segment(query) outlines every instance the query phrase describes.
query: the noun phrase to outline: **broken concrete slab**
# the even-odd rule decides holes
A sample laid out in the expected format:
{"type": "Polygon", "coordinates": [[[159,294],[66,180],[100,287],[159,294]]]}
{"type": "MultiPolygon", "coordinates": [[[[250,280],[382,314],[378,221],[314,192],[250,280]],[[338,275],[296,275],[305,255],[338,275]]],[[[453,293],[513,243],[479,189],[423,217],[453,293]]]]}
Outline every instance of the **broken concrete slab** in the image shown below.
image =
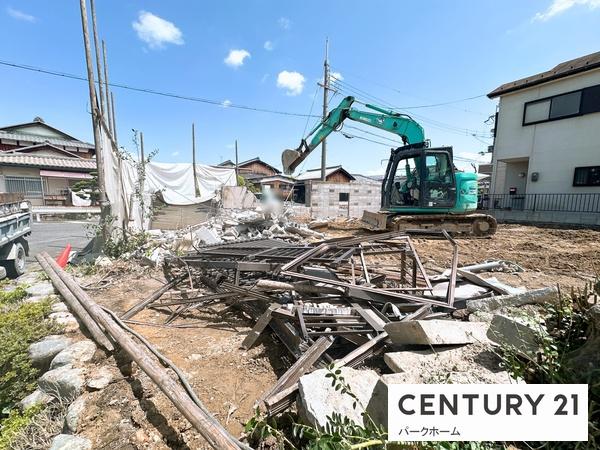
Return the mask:
{"type": "Polygon", "coordinates": [[[527,291],[519,294],[498,296],[475,300],[471,300],[467,301],[467,309],[471,312],[479,311],[490,312],[498,310],[502,308],[517,307],[529,304],[556,304],[559,300],[558,290],[555,286],[527,291]]]}
{"type": "Polygon", "coordinates": [[[415,320],[417,321],[395,322],[391,322],[385,325],[385,330],[388,334],[395,345],[445,345],[468,344],[475,342],[487,342],[486,333],[488,325],[482,322],[463,322],[447,320],[415,320]]]}
{"type": "MultiPolygon", "coordinates": [[[[465,283],[456,285],[454,296],[455,301],[472,299],[474,297],[478,297],[490,291],[487,288],[467,283],[466,285],[465,283]]],[[[449,282],[443,282],[433,285],[432,296],[438,299],[446,299],[449,282]]]]}
{"type": "Polygon", "coordinates": [[[472,344],[474,345],[444,348],[390,352],[384,354],[384,360],[390,369],[397,373],[404,373],[409,375],[419,383],[432,383],[473,384],[504,384],[516,382],[501,366],[501,359],[485,344],[472,344]]]}
{"type": "Polygon", "coordinates": [[[490,340],[502,346],[510,348],[527,357],[533,358],[540,347],[541,340],[547,333],[543,327],[525,319],[498,314],[496,314],[490,324],[487,335],[490,340]]]}
{"type": "Polygon", "coordinates": [[[213,230],[204,226],[201,226],[193,232],[193,236],[194,242],[198,242],[202,244],[209,244],[207,245],[220,243],[223,241],[219,237],[217,233],[213,230]]]}
{"type": "Polygon", "coordinates": [[[332,386],[332,378],[326,377],[328,369],[320,369],[301,377],[299,381],[299,402],[298,407],[301,418],[307,423],[313,426],[324,427],[328,422],[327,417],[335,412],[347,417],[357,424],[363,425],[363,407],[369,403],[373,390],[380,377],[372,370],[358,370],[347,367],[341,367],[341,375],[347,384],[358,399],[357,406],[353,408],[354,399],[346,394],[342,394],[332,386]]]}

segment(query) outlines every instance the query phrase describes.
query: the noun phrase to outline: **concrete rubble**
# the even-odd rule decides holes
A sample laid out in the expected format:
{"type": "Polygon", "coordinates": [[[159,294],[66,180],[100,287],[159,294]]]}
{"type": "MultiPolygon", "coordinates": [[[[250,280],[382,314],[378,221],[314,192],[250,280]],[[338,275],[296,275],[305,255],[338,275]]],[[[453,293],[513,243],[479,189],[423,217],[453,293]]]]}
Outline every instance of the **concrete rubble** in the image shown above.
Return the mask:
{"type": "Polygon", "coordinates": [[[496,314],[490,324],[487,334],[490,340],[504,347],[507,347],[528,357],[533,358],[540,347],[542,340],[547,333],[545,329],[541,326],[523,318],[514,317],[510,317],[506,315],[496,314]]]}
{"type": "Polygon", "coordinates": [[[379,378],[376,372],[372,370],[359,370],[345,367],[340,369],[344,384],[348,386],[358,400],[354,406],[355,399],[351,395],[343,394],[332,385],[332,378],[326,376],[329,372],[325,369],[316,370],[310,374],[302,376],[299,381],[299,392],[300,396],[299,409],[299,414],[305,422],[313,426],[324,427],[328,421],[327,416],[331,416],[335,412],[347,417],[358,425],[363,425],[363,414],[379,378]]]}
{"type": "Polygon", "coordinates": [[[385,329],[394,345],[446,345],[467,344],[478,342],[487,341],[486,334],[488,326],[486,323],[476,322],[464,322],[448,320],[418,320],[414,321],[407,321],[391,322],[385,325],[385,329]]]}
{"type": "Polygon", "coordinates": [[[466,303],[467,310],[470,312],[482,311],[487,312],[492,312],[502,308],[517,307],[530,304],[536,304],[540,305],[549,304],[555,304],[559,301],[559,296],[557,287],[553,286],[509,295],[495,296],[482,299],[470,300],[466,303]]]}

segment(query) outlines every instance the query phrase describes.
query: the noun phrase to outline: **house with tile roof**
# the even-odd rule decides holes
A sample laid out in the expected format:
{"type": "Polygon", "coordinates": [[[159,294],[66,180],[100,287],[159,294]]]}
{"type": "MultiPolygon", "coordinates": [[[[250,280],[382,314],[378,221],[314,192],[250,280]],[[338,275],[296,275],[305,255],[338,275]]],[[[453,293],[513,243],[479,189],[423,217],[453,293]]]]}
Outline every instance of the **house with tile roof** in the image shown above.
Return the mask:
{"type": "Polygon", "coordinates": [[[47,124],[37,116],[32,122],[0,127],[0,192],[21,193],[35,206],[49,206],[54,205],[67,206],[71,205],[71,187],[80,180],[91,179],[96,168],[94,145],[80,140],[61,130],[47,124]]]}

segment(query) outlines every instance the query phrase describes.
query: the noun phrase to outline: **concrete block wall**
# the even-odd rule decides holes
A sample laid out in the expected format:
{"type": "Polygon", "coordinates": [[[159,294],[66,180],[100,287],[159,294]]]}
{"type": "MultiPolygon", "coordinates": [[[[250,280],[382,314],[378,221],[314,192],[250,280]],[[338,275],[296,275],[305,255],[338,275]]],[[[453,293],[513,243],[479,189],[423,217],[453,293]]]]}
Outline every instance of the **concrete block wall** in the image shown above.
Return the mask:
{"type": "Polygon", "coordinates": [[[380,210],[381,186],[375,183],[339,183],[313,182],[306,188],[306,206],[310,207],[312,218],[341,217],[362,217],[363,210],[374,211],[380,210]]]}
{"type": "Polygon", "coordinates": [[[548,224],[578,225],[596,227],[600,227],[600,213],[555,212],[551,211],[529,211],[507,210],[492,210],[488,212],[495,217],[500,222],[515,223],[548,224]]]}

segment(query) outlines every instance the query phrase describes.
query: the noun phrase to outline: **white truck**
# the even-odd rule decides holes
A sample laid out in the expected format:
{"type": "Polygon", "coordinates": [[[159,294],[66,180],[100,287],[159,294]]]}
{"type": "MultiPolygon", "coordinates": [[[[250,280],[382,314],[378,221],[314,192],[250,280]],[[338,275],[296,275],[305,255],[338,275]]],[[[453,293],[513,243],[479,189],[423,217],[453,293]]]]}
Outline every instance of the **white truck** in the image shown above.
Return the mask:
{"type": "Polygon", "coordinates": [[[0,193],[0,279],[7,276],[15,278],[24,273],[25,269],[26,257],[29,253],[29,246],[26,237],[31,234],[32,215],[29,202],[23,201],[23,194],[7,193],[0,193]]]}

